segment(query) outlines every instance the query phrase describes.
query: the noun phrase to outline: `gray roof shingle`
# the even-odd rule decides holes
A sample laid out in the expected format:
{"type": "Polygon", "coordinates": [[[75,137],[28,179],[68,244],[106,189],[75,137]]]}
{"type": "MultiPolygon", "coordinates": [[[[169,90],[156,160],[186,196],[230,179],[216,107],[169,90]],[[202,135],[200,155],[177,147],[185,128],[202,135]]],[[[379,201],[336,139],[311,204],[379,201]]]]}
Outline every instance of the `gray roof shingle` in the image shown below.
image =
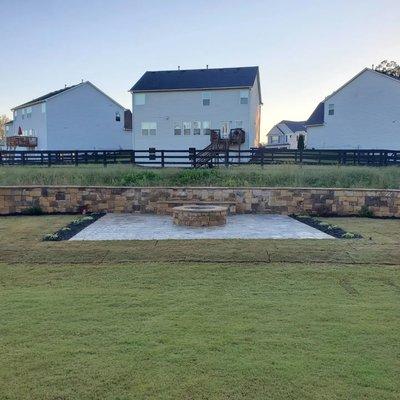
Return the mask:
{"type": "Polygon", "coordinates": [[[47,99],[77,86],[79,85],[73,85],[71,86],[65,87],[65,88],[54,91],[46,94],[37,98],[31,100],[18,106],[17,106],[12,109],[17,109],[23,107],[27,107],[34,104],[42,102],[47,99]]]}
{"type": "Polygon", "coordinates": [[[324,122],[324,102],[320,102],[308,119],[304,124],[308,126],[313,125],[322,125],[324,122]]]}
{"type": "Polygon", "coordinates": [[[258,74],[258,67],[238,67],[236,68],[225,68],[207,69],[185,70],[157,71],[147,71],[131,89],[132,92],[151,91],[184,90],[195,89],[193,90],[209,89],[252,87],[258,74]]]}

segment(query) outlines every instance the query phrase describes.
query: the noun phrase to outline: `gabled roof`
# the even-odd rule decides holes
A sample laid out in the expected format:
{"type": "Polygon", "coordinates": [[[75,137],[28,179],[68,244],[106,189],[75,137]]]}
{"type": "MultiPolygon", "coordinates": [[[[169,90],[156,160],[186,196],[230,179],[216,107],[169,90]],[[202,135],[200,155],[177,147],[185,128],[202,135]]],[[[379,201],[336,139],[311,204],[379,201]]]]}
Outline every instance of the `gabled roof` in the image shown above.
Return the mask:
{"type": "Polygon", "coordinates": [[[89,81],[85,81],[75,85],[69,86],[59,90],[51,92],[47,94],[20,105],[11,109],[12,110],[18,109],[23,107],[27,107],[36,104],[38,104],[61,94],[70,90],[75,89],[81,86],[85,85],[89,85],[95,89],[110,100],[111,101],[123,109],[126,109],[122,105],[117,102],[112,98],[105,93],[96,86],[89,81]]]}
{"type": "Polygon", "coordinates": [[[253,86],[260,70],[256,67],[219,68],[212,69],[178,70],[164,71],[147,71],[131,89],[131,92],[186,90],[220,89],[225,88],[247,88],[253,86]]]}
{"type": "Polygon", "coordinates": [[[40,103],[52,97],[69,90],[79,85],[74,85],[67,87],[51,92],[22,104],[13,108],[12,110],[30,106],[35,104],[40,103]]]}
{"type": "Polygon", "coordinates": [[[382,72],[376,71],[372,69],[368,68],[365,68],[357,74],[352,78],[336,90],[324,99],[327,100],[336,94],[340,91],[345,87],[351,83],[361,75],[368,71],[379,75],[380,76],[385,77],[394,81],[398,83],[400,83],[400,79],[397,78],[389,75],[382,72]]]}
{"type": "Polygon", "coordinates": [[[317,125],[322,125],[324,122],[324,102],[320,102],[308,119],[305,123],[306,126],[317,125]]]}
{"type": "Polygon", "coordinates": [[[295,121],[283,120],[278,124],[284,124],[294,133],[298,131],[306,131],[306,128],[305,121],[295,121]]]}

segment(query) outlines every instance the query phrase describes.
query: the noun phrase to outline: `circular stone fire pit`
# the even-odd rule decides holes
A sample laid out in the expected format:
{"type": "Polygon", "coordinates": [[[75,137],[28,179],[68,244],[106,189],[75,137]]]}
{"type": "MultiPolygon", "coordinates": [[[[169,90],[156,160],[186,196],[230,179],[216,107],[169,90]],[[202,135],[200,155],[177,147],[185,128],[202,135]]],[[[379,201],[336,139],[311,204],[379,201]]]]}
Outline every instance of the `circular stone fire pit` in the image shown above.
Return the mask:
{"type": "Polygon", "coordinates": [[[184,206],[174,207],[172,211],[173,211],[173,223],[177,225],[186,226],[198,227],[219,226],[226,225],[227,207],[210,205],[186,205],[184,206]]]}

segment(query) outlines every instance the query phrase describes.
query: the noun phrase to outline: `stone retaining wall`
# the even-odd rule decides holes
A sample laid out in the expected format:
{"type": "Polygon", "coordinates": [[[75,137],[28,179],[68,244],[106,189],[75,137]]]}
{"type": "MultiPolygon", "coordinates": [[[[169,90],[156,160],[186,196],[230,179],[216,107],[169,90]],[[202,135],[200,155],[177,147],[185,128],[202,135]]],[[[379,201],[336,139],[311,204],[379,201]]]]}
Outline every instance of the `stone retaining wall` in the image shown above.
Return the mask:
{"type": "Polygon", "coordinates": [[[0,214],[4,215],[24,212],[29,207],[38,206],[46,213],[72,213],[85,211],[92,212],[147,212],[151,213],[164,211],[165,204],[171,201],[175,206],[177,201],[188,202],[206,202],[232,204],[231,212],[242,213],[276,213],[280,214],[305,213],[313,215],[338,215],[345,216],[358,214],[362,206],[367,206],[376,216],[385,217],[400,217],[400,190],[297,188],[198,188],[190,187],[186,188],[154,187],[59,187],[0,187],[0,214]]]}

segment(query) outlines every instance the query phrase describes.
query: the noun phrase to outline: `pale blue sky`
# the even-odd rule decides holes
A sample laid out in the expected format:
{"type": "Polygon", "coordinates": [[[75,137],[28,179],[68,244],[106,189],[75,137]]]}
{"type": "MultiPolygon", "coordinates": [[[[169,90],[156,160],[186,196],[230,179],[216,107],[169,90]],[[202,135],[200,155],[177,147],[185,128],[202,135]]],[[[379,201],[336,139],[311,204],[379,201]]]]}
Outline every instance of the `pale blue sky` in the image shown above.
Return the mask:
{"type": "Polygon", "coordinates": [[[226,67],[260,65],[263,102],[262,117],[262,136],[275,123],[283,119],[301,120],[307,118],[318,102],[366,66],[388,59],[400,62],[400,2],[396,0],[274,1],[150,0],[145,1],[133,0],[0,0],[1,19],[0,26],[0,47],[2,51],[2,60],[0,64],[0,113],[11,115],[10,108],[32,98],[77,82],[82,79],[91,81],[126,107],[131,108],[130,96],[127,91],[144,71],[180,68],[226,67]]]}

